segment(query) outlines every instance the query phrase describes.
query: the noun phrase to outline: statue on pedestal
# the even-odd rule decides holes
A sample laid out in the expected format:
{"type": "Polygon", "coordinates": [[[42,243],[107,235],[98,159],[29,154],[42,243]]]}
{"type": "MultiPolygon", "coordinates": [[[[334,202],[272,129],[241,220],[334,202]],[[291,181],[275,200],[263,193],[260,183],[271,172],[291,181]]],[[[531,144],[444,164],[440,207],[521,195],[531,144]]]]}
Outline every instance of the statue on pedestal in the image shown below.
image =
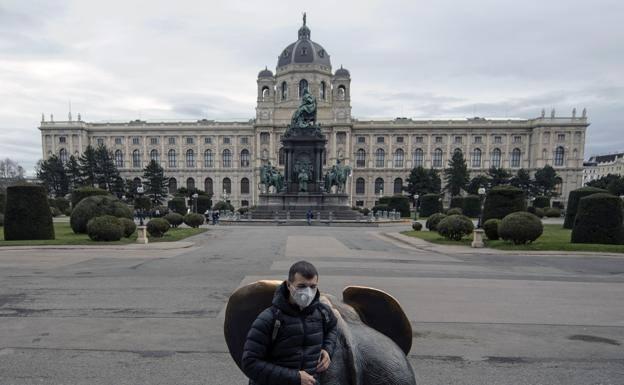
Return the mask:
{"type": "Polygon", "coordinates": [[[306,161],[297,161],[294,167],[295,172],[299,186],[299,192],[307,192],[308,188],[308,183],[311,177],[312,172],[312,168],[310,163],[306,161]]]}
{"type": "Polygon", "coordinates": [[[338,160],[336,165],[333,165],[332,167],[325,176],[325,183],[324,185],[328,192],[332,192],[331,191],[332,186],[337,185],[337,193],[344,193],[347,179],[351,172],[351,167],[347,165],[342,165],[340,160],[338,160]]]}
{"type": "Polygon", "coordinates": [[[262,185],[263,183],[268,193],[268,191],[271,186],[274,186],[277,192],[282,191],[284,186],[284,178],[276,168],[269,163],[262,166],[260,170],[260,180],[262,185]]]}
{"type": "Polygon", "coordinates": [[[303,93],[301,104],[294,113],[291,120],[291,123],[285,133],[284,137],[299,136],[303,136],[301,135],[323,137],[320,129],[320,125],[316,123],[317,106],[315,97],[309,93],[308,89],[306,88],[303,93]]]}

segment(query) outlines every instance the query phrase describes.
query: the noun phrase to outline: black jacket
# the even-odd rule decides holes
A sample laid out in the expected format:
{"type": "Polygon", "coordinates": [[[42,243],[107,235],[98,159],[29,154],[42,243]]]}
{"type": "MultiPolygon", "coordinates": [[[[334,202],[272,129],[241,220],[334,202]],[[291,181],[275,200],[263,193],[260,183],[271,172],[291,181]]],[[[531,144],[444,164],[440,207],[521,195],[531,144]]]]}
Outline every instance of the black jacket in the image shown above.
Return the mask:
{"type": "Polygon", "coordinates": [[[304,370],[318,380],[319,376],[315,372],[321,349],[327,350],[331,358],[334,352],[337,330],[336,326],[337,321],[331,310],[326,305],[319,303],[319,291],[310,305],[302,310],[297,306],[289,303],[290,294],[288,290],[286,280],[277,288],[272,302],[272,306],[266,309],[257,317],[248,333],[244,348],[242,359],[242,367],[244,372],[249,379],[251,385],[300,385],[299,371],[304,370]],[[276,317],[280,322],[274,342],[272,340],[276,317]]]}

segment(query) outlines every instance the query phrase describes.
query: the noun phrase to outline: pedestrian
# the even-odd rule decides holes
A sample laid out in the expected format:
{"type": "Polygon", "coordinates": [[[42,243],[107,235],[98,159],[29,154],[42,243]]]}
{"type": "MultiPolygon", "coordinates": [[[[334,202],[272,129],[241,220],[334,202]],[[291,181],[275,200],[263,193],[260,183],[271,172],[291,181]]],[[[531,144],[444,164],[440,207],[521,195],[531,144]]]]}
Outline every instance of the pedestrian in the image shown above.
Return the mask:
{"type": "Polygon", "coordinates": [[[310,208],[307,210],[306,217],[308,225],[311,225],[311,221],[313,217],[313,213],[311,208],[310,208]]]}
{"type": "Polygon", "coordinates": [[[210,215],[211,217],[210,209],[206,209],[206,212],[205,210],[204,215],[206,219],[206,224],[209,225],[210,223],[210,215]]]}
{"type": "Polygon", "coordinates": [[[334,351],[337,334],[337,320],[331,309],[319,301],[320,293],[318,289],[318,272],[310,262],[300,261],[290,267],[288,278],[276,289],[272,302],[272,306],[264,310],[253,323],[247,335],[242,357],[242,370],[250,380],[249,385],[275,385],[288,384],[317,385],[321,374],[329,368],[334,351]]]}

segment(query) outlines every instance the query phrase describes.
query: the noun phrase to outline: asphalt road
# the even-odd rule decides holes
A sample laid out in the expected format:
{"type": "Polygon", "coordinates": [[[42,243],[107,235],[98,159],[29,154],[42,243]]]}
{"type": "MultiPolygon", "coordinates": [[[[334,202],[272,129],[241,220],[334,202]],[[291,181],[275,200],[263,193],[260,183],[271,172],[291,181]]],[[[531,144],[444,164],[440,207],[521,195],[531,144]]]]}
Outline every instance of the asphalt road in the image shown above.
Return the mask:
{"type": "Polygon", "coordinates": [[[384,290],[397,297],[413,324],[413,347],[409,357],[420,384],[509,384],[624,385],[624,257],[589,255],[516,255],[483,253],[456,253],[454,249],[417,247],[384,235],[404,228],[250,227],[221,227],[193,237],[194,246],[170,250],[137,249],[133,250],[68,248],[16,250],[0,249],[0,385],[9,384],[208,384],[223,385],[247,383],[227,352],[222,332],[223,312],[229,294],[242,284],[264,278],[283,279],[291,262],[307,258],[320,269],[320,290],[339,296],[345,285],[368,285],[384,290]]]}

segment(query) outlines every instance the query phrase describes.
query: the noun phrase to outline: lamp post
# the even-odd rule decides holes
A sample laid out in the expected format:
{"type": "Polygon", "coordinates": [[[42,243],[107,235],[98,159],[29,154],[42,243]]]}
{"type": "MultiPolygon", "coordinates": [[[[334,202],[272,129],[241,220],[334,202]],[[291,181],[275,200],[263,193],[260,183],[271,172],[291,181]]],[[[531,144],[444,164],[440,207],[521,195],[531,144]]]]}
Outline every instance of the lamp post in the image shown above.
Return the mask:
{"type": "Polygon", "coordinates": [[[140,205],[140,206],[137,211],[138,211],[140,226],[144,226],[143,217],[143,211],[141,199],[142,199],[144,193],[144,189],[142,186],[138,186],[136,190],[137,193],[139,197],[138,203],[139,201],[140,205]]]}
{"type": "Polygon", "coordinates": [[[483,186],[478,189],[478,194],[480,198],[480,215],[478,221],[477,228],[480,229],[482,228],[483,215],[484,207],[484,197],[485,199],[486,190],[483,186]]]}
{"type": "Polygon", "coordinates": [[[194,213],[197,213],[197,203],[198,195],[199,194],[195,193],[193,195],[192,193],[194,213]]]}
{"type": "Polygon", "coordinates": [[[419,195],[417,194],[414,195],[415,205],[415,220],[418,220],[418,216],[419,202],[419,195]]]}

